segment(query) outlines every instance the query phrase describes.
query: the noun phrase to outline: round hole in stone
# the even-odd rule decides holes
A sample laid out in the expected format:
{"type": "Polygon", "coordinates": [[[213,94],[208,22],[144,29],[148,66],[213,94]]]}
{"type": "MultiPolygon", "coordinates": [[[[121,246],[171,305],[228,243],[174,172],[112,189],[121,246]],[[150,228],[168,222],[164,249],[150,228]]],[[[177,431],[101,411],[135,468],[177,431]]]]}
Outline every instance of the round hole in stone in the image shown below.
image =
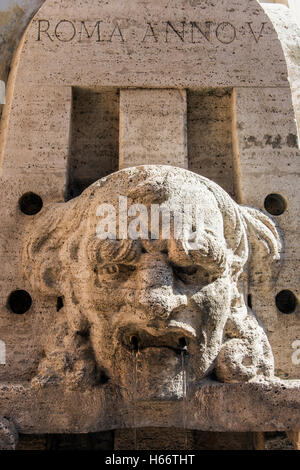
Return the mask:
{"type": "Polygon", "coordinates": [[[26,214],[27,215],[35,215],[40,212],[43,206],[43,202],[40,196],[32,192],[28,192],[21,196],[19,200],[19,207],[22,213],[26,214]]]}
{"type": "Polygon", "coordinates": [[[56,307],[58,313],[63,307],[64,306],[63,297],[58,297],[57,299],[57,303],[56,307]]]}
{"type": "Polygon", "coordinates": [[[10,293],[8,300],[8,306],[13,313],[20,315],[25,314],[30,308],[32,304],[32,299],[30,295],[27,291],[23,290],[16,290],[10,293]]]}
{"type": "Polygon", "coordinates": [[[264,204],[266,211],[272,215],[277,216],[281,215],[286,211],[287,207],[287,203],[285,199],[282,195],[274,193],[268,195],[265,199],[264,204]]]}
{"type": "Polygon", "coordinates": [[[292,291],[288,290],[283,290],[277,294],[275,299],[278,310],[282,313],[287,314],[291,314],[295,312],[297,305],[297,299],[295,295],[292,291]]]}

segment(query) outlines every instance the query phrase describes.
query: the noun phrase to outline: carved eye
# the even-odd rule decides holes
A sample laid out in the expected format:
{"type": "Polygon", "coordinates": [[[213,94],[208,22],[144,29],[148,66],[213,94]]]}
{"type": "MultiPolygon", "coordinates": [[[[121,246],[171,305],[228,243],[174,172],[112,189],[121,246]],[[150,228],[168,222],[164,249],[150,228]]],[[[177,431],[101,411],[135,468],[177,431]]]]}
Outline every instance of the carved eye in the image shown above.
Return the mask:
{"type": "Polygon", "coordinates": [[[181,267],[179,266],[172,266],[176,277],[182,282],[186,284],[198,284],[207,285],[211,280],[211,276],[208,271],[203,268],[201,268],[194,266],[181,267]]]}
{"type": "Polygon", "coordinates": [[[191,266],[185,267],[173,266],[173,269],[175,274],[182,282],[186,282],[186,280],[190,277],[194,276],[197,272],[197,267],[191,266]]]}
{"type": "Polygon", "coordinates": [[[112,277],[117,275],[121,276],[128,275],[133,271],[135,271],[135,267],[131,265],[117,264],[114,264],[110,265],[104,266],[99,269],[99,275],[106,276],[112,276],[112,277]]]}
{"type": "Polygon", "coordinates": [[[99,274],[104,275],[114,275],[119,273],[119,266],[117,265],[107,265],[109,266],[101,267],[99,270],[99,274]]]}

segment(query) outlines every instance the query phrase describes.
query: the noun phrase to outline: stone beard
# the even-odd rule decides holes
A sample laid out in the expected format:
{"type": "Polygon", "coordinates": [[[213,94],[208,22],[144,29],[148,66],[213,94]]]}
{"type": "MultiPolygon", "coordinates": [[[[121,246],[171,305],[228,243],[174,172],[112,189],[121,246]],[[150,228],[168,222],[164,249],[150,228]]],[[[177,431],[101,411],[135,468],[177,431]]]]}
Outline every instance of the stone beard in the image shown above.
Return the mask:
{"type": "Polygon", "coordinates": [[[24,240],[23,263],[24,271],[34,290],[46,296],[63,297],[63,308],[53,318],[53,332],[45,332],[43,357],[33,383],[38,386],[60,383],[68,387],[99,386],[105,382],[115,384],[125,394],[134,387],[133,381],[137,379],[133,369],[133,362],[138,372],[137,393],[147,399],[180,399],[184,393],[183,380],[192,385],[212,374],[218,381],[234,383],[252,380],[272,379],[274,372],[273,355],[266,334],[247,304],[248,286],[256,282],[267,283],[271,272],[266,268],[275,260],[279,260],[280,246],[279,236],[272,220],[260,211],[238,205],[218,185],[203,177],[183,169],[165,166],[141,166],[120,171],[98,181],[83,192],[81,196],[66,203],[53,204],[45,208],[33,221],[24,240]],[[184,204],[197,202],[202,208],[203,231],[198,249],[189,249],[186,240],[169,239],[147,240],[100,240],[96,237],[97,207],[101,204],[111,204],[117,208],[120,196],[128,197],[129,204],[164,204],[173,213],[183,210],[184,204]]]}

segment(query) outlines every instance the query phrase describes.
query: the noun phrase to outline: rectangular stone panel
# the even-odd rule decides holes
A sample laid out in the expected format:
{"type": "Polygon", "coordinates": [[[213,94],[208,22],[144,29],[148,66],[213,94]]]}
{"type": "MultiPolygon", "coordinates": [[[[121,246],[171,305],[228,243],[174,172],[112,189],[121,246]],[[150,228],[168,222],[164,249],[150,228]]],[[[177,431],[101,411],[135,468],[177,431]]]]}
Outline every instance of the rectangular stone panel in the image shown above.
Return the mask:
{"type": "Polygon", "coordinates": [[[68,172],[68,178],[67,199],[78,196],[84,189],[97,180],[117,170],[118,169],[119,147],[119,89],[87,89],[75,87],[73,89],[71,133],[68,172]]]}
{"type": "Polygon", "coordinates": [[[220,88],[219,89],[188,91],[188,113],[187,118],[188,140],[188,168],[192,171],[208,178],[212,180],[218,184],[233,197],[235,197],[233,158],[232,131],[232,90],[220,88]]]}
{"type": "Polygon", "coordinates": [[[41,339],[53,324],[53,317],[56,313],[57,307],[57,298],[45,299],[41,296],[34,293],[29,283],[25,278],[21,268],[22,244],[24,235],[34,216],[30,216],[21,212],[18,201],[21,196],[29,192],[33,192],[41,197],[44,207],[50,203],[63,201],[66,172],[61,170],[42,172],[29,174],[21,170],[12,175],[8,173],[1,179],[0,192],[0,198],[2,202],[2,211],[0,217],[1,232],[0,237],[0,257],[1,261],[0,280],[0,317],[1,331],[0,340],[6,344],[6,365],[0,365],[0,381],[29,380],[35,375],[41,352],[41,339]],[[13,314],[8,305],[9,295],[15,290],[24,289],[32,296],[32,306],[27,315],[13,314]]]}
{"type": "Polygon", "coordinates": [[[137,90],[121,90],[120,95],[120,169],[142,164],[155,164],[170,165],[187,168],[187,132],[186,120],[187,110],[186,91],[182,90],[162,89],[158,90],[141,89],[137,90]]]}
{"type": "Polygon", "coordinates": [[[146,0],[142,2],[113,0],[104,2],[65,0],[63,10],[59,1],[47,2],[35,18],[29,32],[25,50],[29,52],[24,74],[29,81],[54,81],[58,85],[67,83],[82,86],[97,85],[131,87],[146,86],[150,88],[158,86],[170,87],[207,86],[259,86],[265,84],[270,86],[287,85],[286,66],[282,52],[279,48],[277,35],[267,16],[257,2],[252,0],[234,0],[223,2],[179,0],[175,2],[146,0]],[[31,72],[38,69],[38,73],[31,72]]]}
{"type": "Polygon", "coordinates": [[[16,91],[10,112],[9,127],[6,136],[5,152],[3,162],[3,173],[8,174],[21,170],[25,172],[38,173],[51,170],[65,170],[67,165],[67,159],[69,147],[69,133],[71,114],[71,87],[35,86],[30,87],[27,83],[25,95],[23,90],[16,91]]]}
{"type": "Polygon", "coordinates": [[[286,202],[286,210],[280,215],[270,215],[279,228],[282,238],[282,251],[281,268],[278,276],[274,276],[273,283],[270,290],[266,292],[262,285],[251,289],[253,310],[265,327],[273,350],[276,372],[279,377],[292,379],[299,377],[299,366],[291,360],[294,351],[292,347],[293,342],[299,338],[299,304],[294,313],[288,315],[279,311],[275,302],[276,295],[283,290],[290,290],[299,298],[300,263],[298,251],[299,243],[297,235],[300,225],[299,208],[299,152],[296,125],[294,115],[290,112],[291,102],[290,92],[288,88],[245,88],[236,88],[236,127],[237,145],[241,175],[241,202],[260,209],[269,215],[265,208],[264,203],[266,197],[271,194],[277,194],[283,197],[286,202]]]}

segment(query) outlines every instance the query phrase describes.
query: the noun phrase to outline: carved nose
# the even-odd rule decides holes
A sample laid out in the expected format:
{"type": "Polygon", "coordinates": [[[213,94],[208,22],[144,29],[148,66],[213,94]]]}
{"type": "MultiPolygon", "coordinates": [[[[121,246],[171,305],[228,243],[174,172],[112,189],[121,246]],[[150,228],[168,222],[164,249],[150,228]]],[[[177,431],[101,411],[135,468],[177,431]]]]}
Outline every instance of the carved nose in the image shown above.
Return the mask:
{"type": "Polygon", "coordinates": [[[168,318],[174,310],[187,305],[187,300],[186,296],[175,292],[174,287],[174,274],[172,268],[164,255],[153,257],[145,255],[144,262],[140,269],[138,282],[139,292],[138,302],[151,317],[153,319],[160,318],[168,318]]]}
{"type": "Polygon", "coordinates": [[[139,296],[139,303],[151,318],[152,319],[165,319],[169,317],[172,313],[174,311],[179,308],[187,305],[187,299],[185,295],[175,294],[173,290],[172,286],[163,286],[159,287],[155,287],[143,290],[139,296]]]}

